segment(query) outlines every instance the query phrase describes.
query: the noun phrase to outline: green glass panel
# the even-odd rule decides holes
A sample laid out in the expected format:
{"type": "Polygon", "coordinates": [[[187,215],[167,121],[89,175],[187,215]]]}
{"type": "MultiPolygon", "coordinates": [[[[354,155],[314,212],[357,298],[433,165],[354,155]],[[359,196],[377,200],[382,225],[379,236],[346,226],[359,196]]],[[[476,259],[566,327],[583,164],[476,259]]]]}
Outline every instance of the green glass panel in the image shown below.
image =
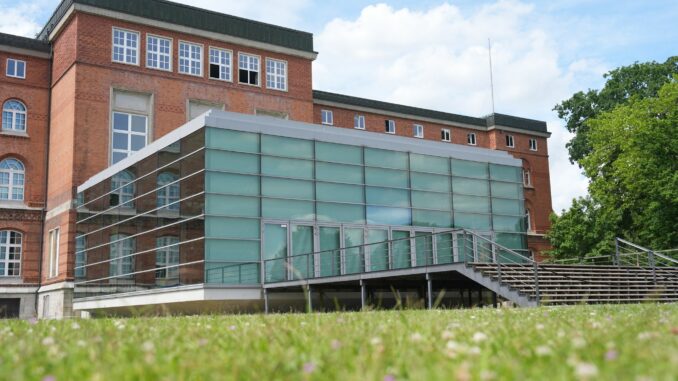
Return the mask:
{"type": "Polygon", "coordinates": [[[493,197],[497,197],[517,199],[522,199],[522,185],[520,184],[505,183],[497,182],[491,182],[491,192],[493,197]]]}
{"type": "Polygon", "coordinates": [[[309,181],[284,179],[262,177],[262,195],[266,196],[275,197],[314,200],[314,195],[313,182],[309,181]]]}
{"type": "Polygon", "coordinates": [[[268,218],[298,220],[314,220],[314,202],[310,201],[287,200],[269,199],[262,199],[262,216],[268,218]]]}
{"type": "Polygon", "coordinates": [[[365,182],[369,185],[391,187],[408,188],[408,173],[404,171],[385,169],[369,168],[365,168],[365,182]]]}
{"type": "Polygon", "coordinates": [[[493,216],[493,226],[495,231],[516,232],[525,232],[524,223],[524,217],[497,216],[493,216]]]}
{"type": "Polygon", "coordinates": [[[275,224],[266,224],[264,230],[264,240],[263,245],[264,249],[263,258],[265,261],[265,282],[274,282],[287,280],[287,248],[288,244],[287,239],[287,225],[275,224]]]}
{"type": "Polygon", "coordinates": [[[454,263],[454,245],[453,234],[447,233],[440,233],[435,235],[436,245],[437,264],[450,263],[454,263]]]}
{"type": "Polygon", "coordinates": [[[316,199],[319,201],[329,201],[353,203],[364,203],[364,190],[362,185],[353,185],[333,183],[326,183],[316,182],[316,199]]]}
{"type": "Polygon", "coordinates": [[[433,211],[425,210],[413,210],[412,213],[413,222],[412,225],[422,227],[452,227],[452,213],[448,211],[448,212],[433,211]]]}
{"type": "Polygon", "coordinates": [[[433,209],[449,211],[451,210],[451,195],[448,193],[436,193],[417,191],[411,191],[412,203],[412,207],[416,208],[433,209]]]}
{"type": "Polygon", "coordinates": [[[330,276],[339,275],[341,271],[340,229],[333,227],[319,227],[319,245],[320,251],[319,255],[320,265],[320,276],[330,276]]]}
{"type": "Polygon", "coordinates": [[[415,189],[432,191],[450,193],[450,178],[447,176],[435,175],[422,173],[412,172],[411,175],[411,185],[412,189],[415,189]]]}
{"type": "Polygon", "coordinates": [[[452,177],[452,187],[453,193],[474,195],[481,196],[489,196],[489,182],[486,180],[478,180],[461,178],[457,177],[452,177]]]}
{"type": "Polygon", "coordinates": [[[474,178],[480,178],[484,179],[488,178],[488,167],[487,163],[469,161],[452,159],[452,172],[453,176],[469,177],[474,178]]]}
{"type": "Polygon", "coordinates": [[[313,226],[292,225],[292,252],[293,258],[291,259],[292,273],[292,279],[303,279],[312,278],[314,275],[314,259],[313,230],[313,226]]]}
{"type": "Polygon", "coordinates": [[[407,231],[392,230],[392,238],[394,241],[392,242],[393,258],[393,268],[398,269],[411,267],[411,252],[409,236],[411,232],[407,231]]]}
{"type": "Polygon", "coordinates": [[[262,156],[262,174],[273,176],[294,178],[307,179],[313,179],[313,162],[304,160],[262,156]]]}
{"type": "Polygon", "coordinates": [[[251,195],[255,196],[259,195],[259,177],[257,176],[232,174],[216,172],[208,172],[206,175],[206,192],[235,194],[242,195],[251,195]]]}
{"type": "Polygon", "coordinates": [[[206,282],[212,284],[228,284],[241,285],[245,284],[249,285],[260,284],[260,272],[259,263],[205,263],[206,282]]]}
{"type": "Polygon", "coordinates": [[[207,131],[206,146],[210,148],[215,148],[234,151],[255,153],[259,153],[259,138],[258,134],[224,129],[209,128],[207,131]]]}
{"type": "Polygon", "coordinates": [[[206,170],[215,170],[229,172],[259,174],[259,156],[254,154],[249,154],[229,152],[224,151],[208,150],[206,154],[206,170]]]}
{"type": "Polygon", "coordinates": [[[399,169],[408,169],[408,154],[404,152],[377,149],[369,148],[365,148],[365,165],[369,166],[399,169]]]}
{"type": "Polygon", "coordinates": [[[373,206],[367,206],[366,211],[367,223],[373,225],[383,225],[406,226],[411,225],[411,210],[406,208],[396,208],[373,206]]]}
{"type": "Polygon", "coordinates": [[[491,230],[491,223],[489,215],[482,215],[454,212],[454,226],[460,228],[464,228],[482,230],[491,230]]]}
{"type": "Polygon", "coordinates": [[[316,160],[340,163],[354,164],[361,165],[362,163],[362,147],[330,143],[320,142],[316,142],[316,160]]]}
{"type": "Polygon", "coordinates": [[[377,243],[380,242],[388,241],[388,231],[386,230],[369,229],[367,243],[371,245],[366,247],[368,253],[370,265],[368,270],[373,271],[387,270],[389,266],[388,253],[388,243],[377,243]]]}
{"type": "Polygon", "coordinates": [[[523,200],[518,200],[500,199],[492,198],[492,210],[493,214],[505,214],[521,216],[524,215],[523,208],[523,200]]]}
{"type": "Polygon", "coordinates": [[[475,261],[474,254],[474,237],[469,234],[457,234],[457,237],[455,243],[458,259],[461,262],[471,262],[475,261]]]}
{"type": "Polygon", "coordinates": [[[386,188],[366,187],[366,200],[368,205],[380,205],[396,207],[407,207],[410,205],[409,196],[409,190],[386,188]]]}
{"type": "Polygon", "coordinates": [[[494,164],[490,164],[490,173],[491,179],[496,180],[506,181],[519,183],[522,182],[522,168],[518,167],[500,165],[494,164]]]}
{"type": "Polygon", "coordinates": [[[416,154],[411,153],[410,156],[410,169],[413,171],[425,172],[434,173],[444,174],[446,175],[450,173],[449,162],[451,161],[447,158],[416,154]]]}
{"type": "Polygon", "coordinates": [[[205,196],[206,202],[205,210],[206,214],[229,216],[252,217],[260,217],[259,202],[259,197],[230,196],[209,194],[205,196]]]}
{"type": "Polygon", "coordinates": [[[261,150],[262,154],[265,154],[305,159],[313,159],[313,141],[309,140],[305,140],[269,135],[261,135],[261,150]]]}
{"type": "Polygon", "coordinates": [[[259,224],[259,220],[253,219],[246,219],[219,217],[207,216],[205,219],[205,233],[207,238],[229,238],[252,239],[259,239],[259,232],[260,228],[259,224]]]}
{"type": "Polygon", "coordinates": [[[260,261],[260,242],[257,240],[234,240],[212,239],[206,239],[205,246],[205,260],[222,261],[260,261]]]}
{"type": "Polygon", "coordinates": [[[345,254],[345,273],[350,274],[362,272],[364,268],[364,254],[365,248],[361,246],[364,244],[364,230],[361,228],[344,228],[344,245],[347,249],[344,250],[345,254]]]}
{"type": "Polygon", "coordinates": [[[523,234],[498,233],[497,233],[495,238],[497,243],[498,244],[503,246],[509,249],[522,250],[526,248],[525,235],[523,234]]]}
{"type": "Polygon", "coordinates": [[[415,232],[416,265],[417,266],[422,266],[429,265],[433,264],[433,243],[432,245],[433,238],[430,232],[415,232]]]}
{"type": "Polygon", "coordinates": [[[478,213],[490,213],[490,199],[486,197],[481,197],[462,195],[455,194],[453,197],[453,209],[456,211],[478,213]]]}
{"type": "Polygon", "coordinates": [[[363,184],[363,168],[359,166],[344,165],[340,164],[324,163],[318,162],[316,165],[316,176],[317,180],[336,182],[358,184],[363,184]]]}
{"type": "Polygon", "coordinates": [[[319,221],[334,222],[340,222],[360,224],[365,223],[365,207],[362,205],[340,204],[330,203],[325,203],[317,202],[317,218],[319,221]]]}

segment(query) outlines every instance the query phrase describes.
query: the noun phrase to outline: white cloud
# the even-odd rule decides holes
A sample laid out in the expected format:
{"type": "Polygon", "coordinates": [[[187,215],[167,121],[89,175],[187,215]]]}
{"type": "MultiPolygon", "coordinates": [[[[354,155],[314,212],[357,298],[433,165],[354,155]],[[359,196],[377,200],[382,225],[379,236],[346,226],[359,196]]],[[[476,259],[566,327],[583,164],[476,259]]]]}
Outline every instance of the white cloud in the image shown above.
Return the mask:
{"type": "Polygon", "coordinates": [[[577,167],[569,164],[565,143],[571,138],[552,110],[555,105],[606,70],[604,64],[593,59],[582,59],[567,66],[560,63],[559,45],[548,28],[543,28],[532,5],[520,1],[501,1],[476,8],[472,13],[464,14],[456,6],[446,3],[423,10],[397,9],[385,4],[366,6],[355,20],[333,19],[316,37],[316,49],[321,53],[314,65],[314,88],[474,116],[481,116],[491,112],[487,39],[492,40],[496,111],[549,121],[549,130],[554,133],[549,143],[553,205],[555,212],[568,207],[572,198],[586,193],[586,181],[577,167]]]}
{"type": "Polygon", "coordinates": [[[35,15],[41,11],[44,1],[40,2],[29,2],[19,3],[13,6],[3,7],[0,17],[0,32],[29,37],[35,37],[37,33],[41,30],[43,25],[36,22],[35,15]]]}
{"type": "Polygon", "coordinates": [[[219,12],[282,26],[291,27],[299,26],[302,21],[301,17],[301,12],[310,5],[311,0],[259,0],[255,2],[238,0],[174,0],[172,1],[219,12]]]}

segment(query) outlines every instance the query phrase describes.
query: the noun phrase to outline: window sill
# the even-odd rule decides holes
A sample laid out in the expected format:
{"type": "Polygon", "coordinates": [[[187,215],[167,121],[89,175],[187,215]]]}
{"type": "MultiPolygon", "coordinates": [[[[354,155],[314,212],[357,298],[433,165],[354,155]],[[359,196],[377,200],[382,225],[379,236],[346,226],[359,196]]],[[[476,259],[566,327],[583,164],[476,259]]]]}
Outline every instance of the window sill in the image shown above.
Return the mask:
{"type": "Polygon", "coordinates": [[[526,189],[534,190],[535,189],[533,185],[525,185],[524,183],[523,187],[526,189]]]}
{"type": "Polygon", "coordinates": [[[29,135],[25,132],[13,131],[7,130],[4,130],[0,131],[0,136],[7,136],[23,138],[29,138],[29,135]]]}

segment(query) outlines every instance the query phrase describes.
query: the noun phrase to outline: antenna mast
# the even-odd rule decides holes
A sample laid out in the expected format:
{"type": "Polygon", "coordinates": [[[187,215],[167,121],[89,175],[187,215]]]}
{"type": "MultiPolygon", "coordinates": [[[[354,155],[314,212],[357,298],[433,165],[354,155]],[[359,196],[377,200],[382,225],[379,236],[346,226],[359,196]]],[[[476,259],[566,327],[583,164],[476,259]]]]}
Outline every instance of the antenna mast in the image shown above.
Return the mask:
{"type": "Polygon", "coordinates": [[[489,59],[490,77],[491,93],[492,111],[493,115],[495,112],[494,89],[493,82],[493,76],[492,59],[491,46],[491,42],[489,38],[488,39],[488,47],[489,59]]]}

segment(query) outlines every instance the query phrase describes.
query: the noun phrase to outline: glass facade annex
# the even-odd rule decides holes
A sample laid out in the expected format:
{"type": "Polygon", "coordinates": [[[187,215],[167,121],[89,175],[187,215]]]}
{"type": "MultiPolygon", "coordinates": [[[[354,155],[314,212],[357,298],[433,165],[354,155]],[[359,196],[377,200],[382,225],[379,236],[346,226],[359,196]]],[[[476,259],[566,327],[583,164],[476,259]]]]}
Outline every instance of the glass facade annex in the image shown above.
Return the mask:
{"type": "MultiPolygon", "coordinates": [[[[77,234],[76,297],[203,283],[239,286],[318,276],[328,276],[415,266],[422,261],[398,258],[395,251],[414,252],[417,246],[432,247],[430,233],[455,227],[468,228],[519,252],[526,252],[521,167],[442,156],[428,155],[424,146],[412,151],[390,149],[339,136],[343,131],[325,134],[269,126],[248,128],[247,123],[238,122],[238,128],[204,126],[171,143],[140,155],[141,159],[130,158],[96,176],[79,188],[77,234]],[[413,239],[402,241],[405,246],[388,245],[372,250],[369,263],[340,258],[360,245],[408,237],[413,239]],[[327,250],[332,254],[312,259],[298,255],[327,250]],[[343,139],[354,144],[337,143],[343,139]],[[305,263],[294,263],[302,258],[305,263]]],[[[295,122],[270,120],[269,124],[295,122]]],[[[371,134],[348,130],[347,134],[371,134]]],[[[442,144],[434,141],[415,144],[442,144]]]]}

